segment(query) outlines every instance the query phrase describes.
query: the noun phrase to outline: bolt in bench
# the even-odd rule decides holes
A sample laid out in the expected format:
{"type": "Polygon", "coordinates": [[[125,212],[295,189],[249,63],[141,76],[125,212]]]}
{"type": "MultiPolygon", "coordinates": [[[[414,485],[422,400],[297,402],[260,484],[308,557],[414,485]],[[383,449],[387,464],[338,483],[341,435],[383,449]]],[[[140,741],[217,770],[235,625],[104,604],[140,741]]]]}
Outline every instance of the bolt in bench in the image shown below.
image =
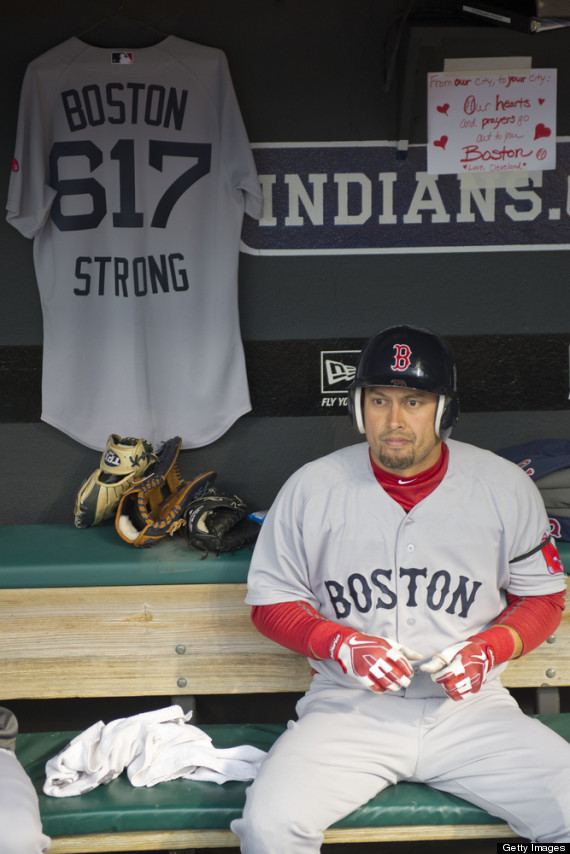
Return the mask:
{"type": "MultiPolygon", "coordinates": [[[[70,525],[0,526],[0,701],[9,707],[11,700],[116,697],[167,697],[302,692],[309,686],[310,674],[306,660],[261,636],[251,624],[244,600],[250,550],[202,561],[199,553],[189,552],[181,536],[162,541],[152,549],[137,550],[122,542],[112,526],[79,530],[70,525]]],[[[132,787],[125,775],[84,795],[65,798],[47,798],[42,791],[45,761],[64,748],[77,731],[20,733],[16,751],[37,788],[45,832],[53,838],[50,854],[238,847],[238,838],[228,829],[231,820],[241,814],[247,783],[231,782],[224,784],[177,780],[146,789],[132,787]]],[[[401,783],[388,789],[327,831],[326,842],[355,842],[514,837],[508,825],[460,799],[419,784],[401,783]]],[[[559,689],[570,684],[570,607],[555,635],[534,652],[509,665],[502,682],[511,688],[535,688],[540,719],[570,741],[570,713],[559,712],[559,689]]],[[[209,724],[198,720],[197,725],[212,736],[216,748],[249,743],[266,750],[284,728],[284,724],[209,724]]],[[[570,566],[570,544],[561,544],[560,553],[570,566]]]]}

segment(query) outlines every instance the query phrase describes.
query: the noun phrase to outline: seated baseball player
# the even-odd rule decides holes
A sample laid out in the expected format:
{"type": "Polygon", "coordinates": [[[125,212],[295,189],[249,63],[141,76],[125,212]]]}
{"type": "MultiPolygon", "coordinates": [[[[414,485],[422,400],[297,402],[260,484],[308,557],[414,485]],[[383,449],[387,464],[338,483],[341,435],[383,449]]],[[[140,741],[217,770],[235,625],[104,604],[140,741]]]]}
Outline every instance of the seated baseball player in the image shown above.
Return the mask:
{"type": "Polygon", "coordinates": [[[7,709],[0,706],[0,853],[5,854],[42,854],[48,850],[50,842],[49,838],[43,834],[36,791],[14,752],[17,729],[16,717],[7,709]]]}
{"type": "Polygon", "coordinates": [[[520,467],[494,454],[448,438],[458,416],[455,361],[447,342],[428,329],[395,325],[375,334],[363,348],[349,397],[349,413],[366,440],[305,465],[286,482],[264,521],[251,563],[247,597],[255,624],[264,635],[308,657],[315,673],[309,690],[297,705],[297,718],[274,744],[248,792],[243,816],[231,824],[245,854],[308,854],[320,851],[324,830],[388,786],[401,781],[421,782],[469,801],[506,821],[520,837],[539,842],[570,842],[570,743],[522,711],[498,678],[509,660],[529,652],[556,631],[564,605],[565,574],[551,539],[547,514],[536,486],[520,467]]]}

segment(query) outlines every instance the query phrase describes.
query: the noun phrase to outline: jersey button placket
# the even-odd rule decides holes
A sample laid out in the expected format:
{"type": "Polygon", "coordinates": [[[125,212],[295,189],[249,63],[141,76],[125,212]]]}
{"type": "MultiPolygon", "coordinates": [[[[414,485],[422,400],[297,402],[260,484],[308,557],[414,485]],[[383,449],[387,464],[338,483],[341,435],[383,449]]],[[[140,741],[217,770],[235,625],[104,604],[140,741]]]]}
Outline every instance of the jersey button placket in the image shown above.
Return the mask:
{"type": "Polygon", "coordinates": [[[401,569],[406,569],[408,565],[408,560],[411,559],[415,551],[415,545],[407,540],[410,532],[410,527],[413,523],[413,519],[408,515],[402,522],[399,529],[396,544],[396,554],[395,581],[397,592],[397,615],[398,637],[403,643],[407,642],[401,638],[407,638],[410,630],[415,624],[415,619],[411,617],[409,609],[407,605],[408,599],[408,591],[402,581],[401,573],[401,569]]]}

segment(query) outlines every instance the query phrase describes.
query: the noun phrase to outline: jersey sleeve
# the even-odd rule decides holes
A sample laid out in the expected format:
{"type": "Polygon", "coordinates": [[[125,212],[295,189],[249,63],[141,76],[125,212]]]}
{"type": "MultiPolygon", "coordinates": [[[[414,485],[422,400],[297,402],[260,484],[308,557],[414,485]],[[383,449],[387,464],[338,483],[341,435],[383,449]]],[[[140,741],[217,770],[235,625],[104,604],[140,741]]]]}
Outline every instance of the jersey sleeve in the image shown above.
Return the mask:
{"type": "Polygon", "coordinates": [[[264,521],[255,546],[248,575],[248,587],[246,602],[251,605],[274,604],[301,600],[318,609],[320,604],[311,587],[306,555],[303,540],[305,505],[301,482],[302,470],[291,477],[277,496],[264,521]]]}
{"type": "Polygon", "coordinates": [[[516,467],[517,473],[516,494],[516,514],[515,533],[512,539],[508,557],[509,572],[508,593],[519,597],[548,595],[565,589],[565,577],[564,568],[555,546],[550,537],[550,527],[543,500],[538,489],[531,479],[521,470],[516,467]]]}
{"type": "Polygon", "coordinates": [[[7,201],[7,221],[25,237],[32,238],[37,234],[47,220],[56,192],[49,184],[49,169],[48,154],[50,143],[48,136],[50,127],[49,114],[51,104],[48,94],[41,88],[41,76],[31,64],[25,73],[20,98],[15,145],[7,201]]]}
{"type": "Polygon", "coordinates": [[[257,220],[262,216],[263,198],[254,158],[231,77],[226,57],[222,53],[221,62],[220,100],[221,106],[221,160],[228,172],[228,179],[232,188],[243,195],[245,213],[257,220]]]}

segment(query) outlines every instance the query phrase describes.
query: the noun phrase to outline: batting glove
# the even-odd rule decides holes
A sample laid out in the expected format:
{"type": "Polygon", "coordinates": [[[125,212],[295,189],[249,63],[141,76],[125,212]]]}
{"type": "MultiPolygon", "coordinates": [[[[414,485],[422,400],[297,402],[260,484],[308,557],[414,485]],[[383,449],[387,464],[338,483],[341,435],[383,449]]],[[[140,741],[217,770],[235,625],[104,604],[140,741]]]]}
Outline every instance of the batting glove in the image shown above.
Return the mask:
{"type": "Polygon", "coordinates": [[[442,685],[447,695],[455,701],[463,699],[465,695],[477,693],[485,682],[492,667],[508,659],[514,650],[514,640],[510,634],[503,629],[498,629],[500,635],[496,635],[497,629],[491,629],[484,633],[469,638],[465,641],[455,644],[434,655],[430,661],[420,667],[422,671],[431,674],[432,680],[442,685]]]}
{"type": "Polygon", "coordinates": [[[345,637],[340,633],[335,636],[331,645],[330,657],[341,665],[344,672],[352,676],[364,687],[375,692],[396,691],[409,685],[413,672],[410,660],[421,660],[424,656],[396,642],[386,639],[355,632],[345,637]]]}

